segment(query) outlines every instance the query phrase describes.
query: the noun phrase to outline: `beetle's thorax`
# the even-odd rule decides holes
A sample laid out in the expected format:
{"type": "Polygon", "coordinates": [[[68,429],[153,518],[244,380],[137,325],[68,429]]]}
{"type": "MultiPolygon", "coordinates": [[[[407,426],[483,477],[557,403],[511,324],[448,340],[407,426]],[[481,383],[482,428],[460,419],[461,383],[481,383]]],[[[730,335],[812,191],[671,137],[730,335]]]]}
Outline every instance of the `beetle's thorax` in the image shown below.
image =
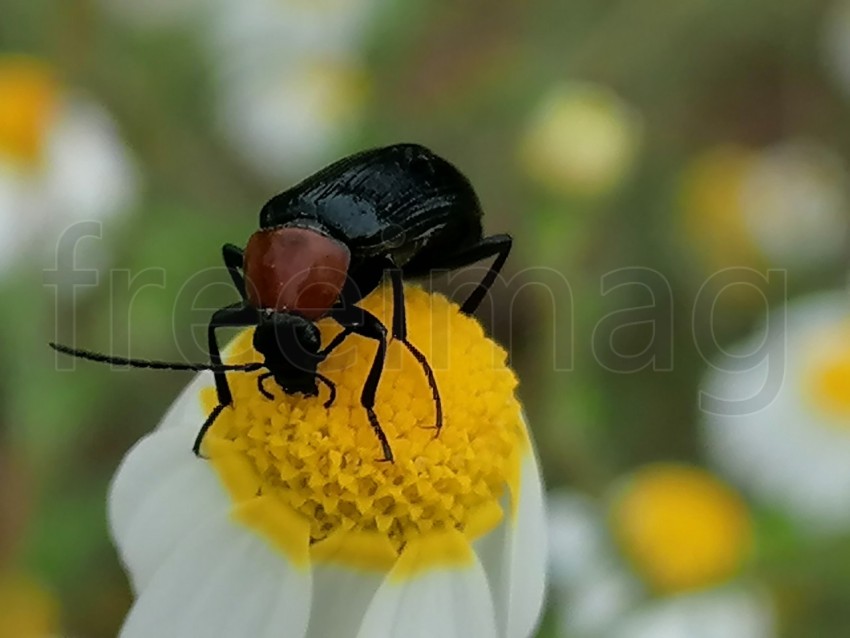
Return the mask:
{"type": "Polygon", "coordinates": [[[258,230],[250,238],[245,249],[244,262],[244,271],[248,300],[254,307],[298,314],[310,320],[316,320],[325,314],[335,303],[346,280],[350,259],[350,251],[344,244],[315,230],[303,228],[285,226],[258,230]]]}

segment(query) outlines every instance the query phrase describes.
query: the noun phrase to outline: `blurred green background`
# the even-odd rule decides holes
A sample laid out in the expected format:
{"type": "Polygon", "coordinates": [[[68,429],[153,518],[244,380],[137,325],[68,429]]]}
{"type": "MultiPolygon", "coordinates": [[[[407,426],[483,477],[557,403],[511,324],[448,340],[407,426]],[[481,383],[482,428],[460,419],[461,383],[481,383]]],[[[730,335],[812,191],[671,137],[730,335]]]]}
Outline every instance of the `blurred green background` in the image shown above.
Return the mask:
{"type": "MultiPolygon", "coordinates": [[[[696,395],[712,356],[758,328],[770,308],[818,290],[841,290],[846,278],[847,193],[844,160],[850,152],[850,4],[817,0],[726,2],[683,0],[483,2],[248,0],[244,1],[2,0],[0,32],[0,296],[0,582],[0,611],[12,609],[64,636],[113,637],[132,600],[104,522],[107,485],[125,451],[155,424],[189,377],[171,372],[120,371],[56,358],[45,343],[53,339],[120,355],[202,361],[204,324],[210,310],[235,299],[219,260],[222,242],[245,243],[267,198],[344,153],[398,141],[419,141],[451,160],[468,175],[482,199],[488,232],[510,232],[516,239],[503,284],[480,313],[490,333],[509,348],[549,489],[576,491],[604,504],[612,484],[643,464],[665,460],[707,465],[696,395]]],[[[850,628],[850,529],[820,537],[802,532],[790,514],[751,497],[745,486],[756,546],[744,570],[772,602],[776,636],[845,636],[850,628]]],[[[540,636],[562,635],[560,594],[554,593],[540,636]]]]}

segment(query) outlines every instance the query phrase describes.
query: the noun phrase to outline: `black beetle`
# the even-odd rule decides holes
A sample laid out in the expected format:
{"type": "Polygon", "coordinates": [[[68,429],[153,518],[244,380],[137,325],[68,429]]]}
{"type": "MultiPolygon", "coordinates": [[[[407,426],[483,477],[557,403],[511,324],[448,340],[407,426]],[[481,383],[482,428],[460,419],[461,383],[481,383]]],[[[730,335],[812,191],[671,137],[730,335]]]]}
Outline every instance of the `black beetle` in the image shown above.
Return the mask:
{"type": "MultiPolygon", "coordinates": [[[[318,394],[317,379],[330,387],[329,407],[336,393],[333,384],[316,370],[319,364],[352,333],[378,341],[378,349],[361,393],[361,401],[387,461],[393,461],[392,451],[373,409],[387,349],[387,328],[373,315],[355,304],[375,289],[386,275],[390,278],[393,292],[392,338],[403,343],[421,365],[427,377],[435,403],[435,429],[442,427],[442,405],[432,370],[425,356],[407,339],[403,285],[403,278],[423,276],[436,269],[455,269],[495,255],[496,260],[460,309],[469,315],[478,307],[507,259],[513,239],[506,234],[483,237],[481,205],[470,183],[453,165],[421,145],[399,144],[362,152],[343,158],[269,200],[260,211],[260,229],[250,237],[244,250],[230,243],[223,246],[223,260],[242,300],[213,312],[208,329],[211,365],[175,365],[179,369],[213,369],[219,402],[202,426],[192,448],[197,455],[205,433],[223,409],[233,402],[225,371],[268,369],[257,379],[260,392],[271,399],[262,382],[271,377],[286,393],[318,394]],[[264,358],[263,364],[223,366],[215,332],[220,327],[255,326],[254,347],[264,358]],[[344,328],[326,347],[322,349],[317,319],[329,316],[344,328]]],[[[57,350],[89,359],[145,367],[169,367],[165,363],[123,359],[51,344],[57,350]]]]}

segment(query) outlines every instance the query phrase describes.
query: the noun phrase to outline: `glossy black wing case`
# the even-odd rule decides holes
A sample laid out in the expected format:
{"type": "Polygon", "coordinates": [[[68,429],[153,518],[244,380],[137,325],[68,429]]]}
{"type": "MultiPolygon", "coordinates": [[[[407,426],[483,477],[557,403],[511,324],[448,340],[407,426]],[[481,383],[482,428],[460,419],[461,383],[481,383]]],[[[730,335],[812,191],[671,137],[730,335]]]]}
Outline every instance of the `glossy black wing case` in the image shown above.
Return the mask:
{"type": "Polygon", "coordinates": [[[439,267],[439,255],[480,239],[482,211],[477,197],[467,178],[450,163],[422,146],[414,144],[399,144],[365,151],[341,159],[273,198],[262,208],[260,215],[260,227],[295,224],[318,225],[351,248],[352,255],[363,258],[383,254],[391,254],[399,266],[403,265],[414,255],[428,253],[433,267],[439,267]]]}

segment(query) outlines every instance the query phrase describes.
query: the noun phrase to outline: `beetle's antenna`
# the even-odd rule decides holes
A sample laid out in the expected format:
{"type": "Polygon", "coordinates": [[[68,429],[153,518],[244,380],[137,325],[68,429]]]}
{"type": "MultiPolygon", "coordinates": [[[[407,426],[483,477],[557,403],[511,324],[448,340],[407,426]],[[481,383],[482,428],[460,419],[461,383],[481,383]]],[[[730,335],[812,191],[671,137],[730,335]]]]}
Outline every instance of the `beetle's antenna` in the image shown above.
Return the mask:
{"type": "Polygon", "coordinates": [[[232,365],[221,365],[198,363],[180,363],[128,358],[103,354],[82,349],[77,349],[50,341],[49,345],[56,351],[76,357],[97,362],[139,368],[170,370],[211,371],[215,372],[234,371],[243,371],[247,372],[259,370],[265,366],[260,363],[255,363],[232,365]]]}

